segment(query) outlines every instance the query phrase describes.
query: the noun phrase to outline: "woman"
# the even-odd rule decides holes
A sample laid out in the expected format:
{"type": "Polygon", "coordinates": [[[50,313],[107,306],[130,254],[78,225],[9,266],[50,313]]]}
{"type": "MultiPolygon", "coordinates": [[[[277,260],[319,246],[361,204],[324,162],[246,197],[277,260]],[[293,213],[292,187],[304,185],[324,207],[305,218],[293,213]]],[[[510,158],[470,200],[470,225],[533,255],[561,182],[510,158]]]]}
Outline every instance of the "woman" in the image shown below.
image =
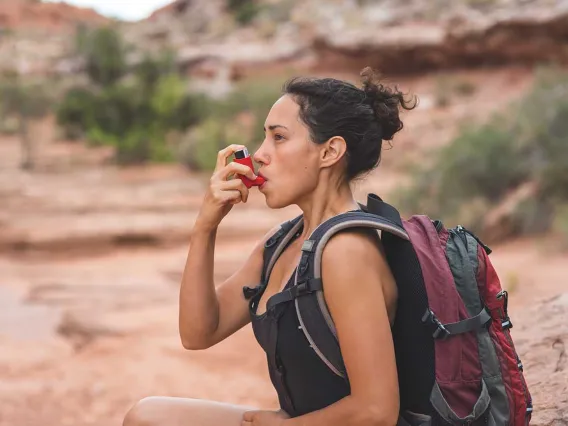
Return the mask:
{"type": "MultiPolygon", "coordinates": [[[[217,227],[236,203],[247,202],[248,190],[235,173],[256,179],[253,172],[245,166],[226,160],[242,146],[232,145],[219,152],[216,168],[194,227],[180,292],[179,328],[183,347],[194,350],[208,348],[228,337],[251,321],[260,344],[264,347],[262,336],[268,298],[290,285],[301,253],[301,246],[319,224],[336,215],[359,208],[350,186],[352,182],[375,168],[380,160],[382,140],[390,140],[403,126],[399,116],[399,108],[412,109],[400,92],[382,86],[370,68],[362,71],[363,85],[360,89],[346,82],[333,79],[292,79],[284,86],[283,95],[273,106],[265,121],[265,139],[253,156],[266,183],[259,188],[270,208],[298,205],[303,214],[303,228],[282,253],[273,267],[267,284],[249,301],[243,296],[243,287],[258,283],[262,272],[264,243],[279,227],[272,229],[259,241],[242,267],[215,290],[213,280],[214,245],[217,227]]],[[[397,422],[399,406],[397,374],[391,331],[397,303],[397,288],[384,256],[376,231],[349,229],[334,235],[326,245],[322,258],[322,276],[325,299],[336,327],[348,381],[336,376],[312,350],[299,327],[292,303],[279,305],[277,354],[285,372],[285,381],[294,405],[282,403],[282,409],[276,412],[201,400],[154,397],[143,399],[128,412],[124,422],[124,426],[199,426],[222,425],[230,426],[393,425],[397,422]],[[355,282],[359,291],[351,291],[355,282]]]]}

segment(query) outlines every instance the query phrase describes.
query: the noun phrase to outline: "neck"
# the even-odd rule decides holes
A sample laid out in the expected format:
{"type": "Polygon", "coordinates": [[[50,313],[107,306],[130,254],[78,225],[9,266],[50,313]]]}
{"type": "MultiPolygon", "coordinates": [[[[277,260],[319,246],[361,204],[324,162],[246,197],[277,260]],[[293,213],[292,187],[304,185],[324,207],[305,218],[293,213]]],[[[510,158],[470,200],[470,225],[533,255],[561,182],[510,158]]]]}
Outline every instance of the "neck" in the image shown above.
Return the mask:
{"type": "Polygon", "coordinates": [[[343,184],[335,191],[331,191],[329,188],[318,185],[316,192],[310,194],[308,198],[297,204],[303,212],[303,224],[302,239],[307,239],[312,232],[322,223],[328,219],[339,214],[352,210],[360,208],[352,193],[348,184],[343,184]]]}

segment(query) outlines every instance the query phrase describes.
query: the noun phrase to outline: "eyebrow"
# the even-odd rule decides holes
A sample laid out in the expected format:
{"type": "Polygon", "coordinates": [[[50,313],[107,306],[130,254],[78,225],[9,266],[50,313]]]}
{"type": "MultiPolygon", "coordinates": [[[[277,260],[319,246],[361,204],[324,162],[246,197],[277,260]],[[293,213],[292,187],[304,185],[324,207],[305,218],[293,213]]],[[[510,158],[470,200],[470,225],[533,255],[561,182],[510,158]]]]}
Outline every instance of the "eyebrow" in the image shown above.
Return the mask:
{"type": "MultiPolygon", "coordinates": [[[[268,126],[268,129],[272,131],[278,128],[282,128],[287,130],[289,129],[285,126],[276,124],[277,125],[272,125],[268,126]]],[[[263,129],[266,131],[266,128],[263,129]]]]}

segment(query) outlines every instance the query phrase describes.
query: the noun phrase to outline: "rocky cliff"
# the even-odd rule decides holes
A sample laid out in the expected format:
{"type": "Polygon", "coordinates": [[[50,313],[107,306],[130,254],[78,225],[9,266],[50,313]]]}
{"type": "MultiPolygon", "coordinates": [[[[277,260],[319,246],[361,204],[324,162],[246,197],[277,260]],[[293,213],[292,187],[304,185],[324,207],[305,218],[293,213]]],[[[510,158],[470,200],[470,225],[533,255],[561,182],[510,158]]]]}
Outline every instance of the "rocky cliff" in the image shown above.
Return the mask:
{"type": "Polygon", "coordinates": [[[227,9],[223,0],[179,0],[158,11],[149,18],[129,27],[125,33],[131,40],[145,40],[145,45],[156,48],[171,46],[179,52],[179,61],[190,73],[199,72],[204,63],[216,62],[230,67],[232,76],[257,73],[272,69],[276,65],[315,70],[357,70],[366,65],[372,65],[388,73],[420,73],[432,70],[502,65],[511,63],[532,65],[547,62],[568,63],[568,0],[440,0],[424,2],[416,0],[310,0],[303,1],[283,0],[264,0],[257,14],[248,25],[240,25],[227,9]]]}
{"type": "MultiPolygon", "coordinates": [[[[568,0],[436,0],[426,2],[415,0],[259,0],[258,12],[247,25],[240,23],[234,11],[228,11],[226,0],[177,0],[137,23],[121,23],[120,27],[128,41],[142,50],[159,50],[169,47],[177,52],[179,64],[189,75],[206,79],[234,79],[281,69],[355,71],[368,64],[388,73],[420,73],[443,69],[523,64],[532,65],[547,62],[568,63],[568,0]]],[[[75,8],[65,4],[45,4],[27,0],[0,1],[0,24],[6,28],[44,30],[56,33],[73,28],[79,21],[97,25],[108,21],[91,10],[75,8]]],[[[41,71],[57,70],[59,60],[69,55],[69,37],[44,37],[39,40],[26,40],[26,46],[17,48],[21,61],[39,63],[35,68],[41,71]]],[[[6,62],[14,56],[11,51],[3,54],[6,62]]]]}
{"type": "Polygon", "coordinates": [[[51,73],[57,70],[57,62],[70,54],[74,38],[70,36],[78,25],[94,26],[111,22],[108,18],[101,16],[92,9],[76,7],[65,3],[44,3],[33,0],[0,0],[0,72],[11,71],[16,71],[22,74],[35,74],[43,75],[51,73]]]}
{"type": "Polygon", "coordinates": [[[27,30],[46,31],[51,33],[65,31],[72,29],[79,23],[92,24],[102,24],[110,20],[100,15],[92,9],[73,6],[63,2],[59,3],[45,3],[35,0],[0,0],[0,28],[18,31],[27,30]]]}

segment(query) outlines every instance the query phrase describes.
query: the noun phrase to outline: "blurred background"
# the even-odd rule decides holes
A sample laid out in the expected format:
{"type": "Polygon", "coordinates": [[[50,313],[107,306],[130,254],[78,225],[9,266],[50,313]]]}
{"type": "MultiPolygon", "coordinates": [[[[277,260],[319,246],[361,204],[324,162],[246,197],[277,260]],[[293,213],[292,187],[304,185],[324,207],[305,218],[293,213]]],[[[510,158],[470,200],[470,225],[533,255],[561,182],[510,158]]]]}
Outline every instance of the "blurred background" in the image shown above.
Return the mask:
{"type": "MultiPolygon", "coordinates": [[[[219,149],[231,143],[246,144],[252,153],[263,139],[263,122],[285,79],[295,75],[332,76],[358,83],[360,69],[369,65],[382,71],[387,82],[419,97],[419,108],[402,114],[405,128],[384,151],[381,166],[354,188],[361,202],[372,191],[399,207],[405,216],[422,212],[444,220],[447,226],[461,224],[476,232],[494,251],[491,257],[509,294],[514,337],[535,403],[533,425],[568,425],[568,370],[564,343],[568,337],[568,4],[560,0],[283,0],[74,1],[0,0],[0,426],[121,424],[125,412],[136,400],[149,395],[186,396],[274,408],[277,400],[268,378],[264,356],[248,327],[213,348],[200,352],[183,351],[177,332],[177,297],[191,229],[219,149]]],[[[253,187],[248,204],[236,206],[220,226],[215,252],[215,279],[219,284],[243,262],[256,240],[270,228],[300,212],[294,206],[277,211],[266,208],[263,196],[253,187]]]]}

